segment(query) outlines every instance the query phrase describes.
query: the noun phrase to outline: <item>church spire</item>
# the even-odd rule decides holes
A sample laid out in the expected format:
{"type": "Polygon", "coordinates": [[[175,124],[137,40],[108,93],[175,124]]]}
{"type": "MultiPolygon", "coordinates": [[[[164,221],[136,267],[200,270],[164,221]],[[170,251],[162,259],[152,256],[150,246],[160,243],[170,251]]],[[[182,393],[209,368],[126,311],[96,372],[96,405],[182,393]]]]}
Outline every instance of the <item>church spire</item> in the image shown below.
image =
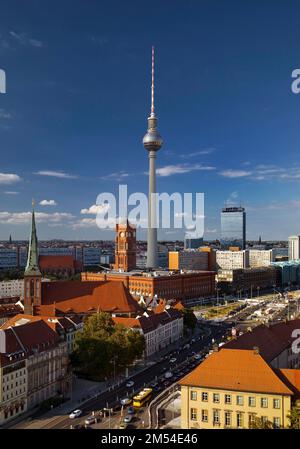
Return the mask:
{"type": "Polygon", "coordinates": [[[41,276],[41,274],[38,263],[38,242],[36,232],[35,218],[34,207],[34,199],[32,202],[32,211],[31,228],[31,232],[28,252],[28,256],[27,263],[24,274],[28,276],[41,276]]]}

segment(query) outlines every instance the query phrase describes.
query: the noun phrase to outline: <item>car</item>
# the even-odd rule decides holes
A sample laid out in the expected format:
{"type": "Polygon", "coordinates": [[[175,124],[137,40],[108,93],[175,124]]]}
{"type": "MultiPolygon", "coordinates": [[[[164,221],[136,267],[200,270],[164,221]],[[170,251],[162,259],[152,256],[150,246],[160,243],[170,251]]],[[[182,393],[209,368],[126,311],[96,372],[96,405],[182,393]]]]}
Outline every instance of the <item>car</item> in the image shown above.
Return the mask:
{"type": "Polygon", "coordinates": [[[127,382],[126,385],[127,388],[130,388],[134,386],[134,381],[131,380],[127,382]]]}
{"type": "Polygon", "coordinates": [[[121,422],[119,426],[119,429],[126,429],[128,426],[128,424],[124,422],[121,422]]]}
{"type": "Polygon", "coordinates": [[[132,399],[128,397],[125,397],[120,399],[120,404],[123,405],[130,405],[132,401],[132,399]]]}
{"type": "Polygon", "coordinates": [[[194,357],[195,360],[201,360],[201,355],[199,354],[195,354],[194,357]]]}
{"type": "Polygon", "coordinates": [[[69,417],[70,419],[74,419],[80,416],[81,416],[82,412],[80,409],[77,409],[70,413],[69,417]]]}
{"type": "Polygon", "coordinates": [[[153,388],[154,388],[159,384],[155,381],[154,381],[150,383],[150,387],[153,388]]]}
{"type": "Polygon", "coordinates": [[[92,424],[97,423],[97,417],[93,415],[88,416],[85,420],[85,424],[88,425],[92,424]]]}
{"type": "Polygon", "coordinates": [[[177,360],[177,358],[173,357],[170,359],[170,363],[175,363],[177,360]]]}
{"type": "Polygon", "coordinates": [[[80,424],[75,424],[77,425],[70,425],[70,429],[84,429],[84,426],[80,424]]]}
{"type": "Polygon", "coordinates": [[[135,408],[133,406],[129,406],[127,410],[127,414],[135,414],[135,408]]]}
{"type": "Polygon", "coordinates": [[[132,421],[133,417],[133,415],[131,414],[127,414],[124,418],[124,423],[130,423],[132,421]]]}
{"type": "Polygon", "coordinates": [[[171,371],[167,371],[165,374],[165,378],[168,379],[172,377],[173,377],[173,373],[171,371]]]}

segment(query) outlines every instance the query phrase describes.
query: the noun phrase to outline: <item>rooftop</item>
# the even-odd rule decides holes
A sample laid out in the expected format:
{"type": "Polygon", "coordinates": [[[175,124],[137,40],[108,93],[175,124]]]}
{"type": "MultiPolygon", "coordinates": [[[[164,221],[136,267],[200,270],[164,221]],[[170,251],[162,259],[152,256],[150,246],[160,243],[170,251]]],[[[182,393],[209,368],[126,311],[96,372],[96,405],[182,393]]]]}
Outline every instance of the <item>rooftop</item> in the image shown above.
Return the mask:
{"type": "Polygon", "coordinates": [[[287,395],[293,395],[294,392],[275,371],[268,364],[261,355],[253,350],[225,349],[222,348],[219,352],[214,352],[208,357],[193,371],[182,379],[178,384],[186,386],[203,387],[228,390],[229,391],[238,391],[264,393],[287,395]]]}

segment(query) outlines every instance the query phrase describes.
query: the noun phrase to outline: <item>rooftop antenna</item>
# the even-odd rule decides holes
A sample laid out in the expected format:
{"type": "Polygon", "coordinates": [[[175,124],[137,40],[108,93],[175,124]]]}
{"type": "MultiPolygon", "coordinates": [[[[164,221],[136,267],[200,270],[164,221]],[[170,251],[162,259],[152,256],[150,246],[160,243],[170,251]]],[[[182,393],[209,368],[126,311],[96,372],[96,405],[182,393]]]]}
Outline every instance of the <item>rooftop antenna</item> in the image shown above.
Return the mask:
{"type": "Polygon", "coordinates": [[[152,75],[151,92],[151,117],[154,117],[155,115],[154,97],[154,76],[155,58],[155,50],[153,45],[152,48],[152,75]]]}

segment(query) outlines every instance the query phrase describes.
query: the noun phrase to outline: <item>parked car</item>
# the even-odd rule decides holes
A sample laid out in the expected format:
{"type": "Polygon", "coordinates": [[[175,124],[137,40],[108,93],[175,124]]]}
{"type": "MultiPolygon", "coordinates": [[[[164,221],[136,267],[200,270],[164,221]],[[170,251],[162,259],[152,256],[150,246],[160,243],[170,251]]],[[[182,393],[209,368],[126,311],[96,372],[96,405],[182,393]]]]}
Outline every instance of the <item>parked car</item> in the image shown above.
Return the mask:
{"type": "Polygon", "coordinates": [[[200,354],[195,354],[194,357],[195,360],[201,360],[201,358],[202,358],[200,354]]]}
{"type": "Polygon", "coordinates": [[[127,414],[135,414],[135,410],[133,406],[129,406],[127,410],[127,414]]]}
{"type": "Polygon", "coordinates": [[[133,415],[131,414],[127,414],[124,419],[124,423],[130,423],[132,421],[133,415]]]}
{"type": "Polygon", "coordinates": [[[134,386],[134,381],[131,380],[126,383],[126,387],[130,388],[134,386]]]}
{"type": "Polygon", "coordinates": [[[171,371],[167,371],[165,374],[165,378],[168,379],[172,377],[173,377],[173,373],[171,371]]]}
{"type": "Polygon", "coordinates": [[[177,358],[173,357],[170,359],[170,363],[175,363],[177,360],[177,358]]]}
{"type": "Polygon", "coordinates": [[[154,388],[159,384],[155,381],[154,381],[150,383],[150,387],[153,388],[154,388]]]}
{"type": "Polygon", "coordinates": [[[74,419],[80,416],[81,416],[82,412],[80,409],[77,409],[70,413],[69,417],[70,419],[74,419]]]}
{"type": "Polygon", "coordinates": [[[121,422],[119,426],[119,429],[126,429],[128,426],[128,424],[124,422],[121,422]]]}
{"type": "Polygon", "coordinates": [[[121,398],[120,401],[121,405],[130,405],[132,403],[132,399],[128,397],[123,397],[125,398],[121,398]]]}

